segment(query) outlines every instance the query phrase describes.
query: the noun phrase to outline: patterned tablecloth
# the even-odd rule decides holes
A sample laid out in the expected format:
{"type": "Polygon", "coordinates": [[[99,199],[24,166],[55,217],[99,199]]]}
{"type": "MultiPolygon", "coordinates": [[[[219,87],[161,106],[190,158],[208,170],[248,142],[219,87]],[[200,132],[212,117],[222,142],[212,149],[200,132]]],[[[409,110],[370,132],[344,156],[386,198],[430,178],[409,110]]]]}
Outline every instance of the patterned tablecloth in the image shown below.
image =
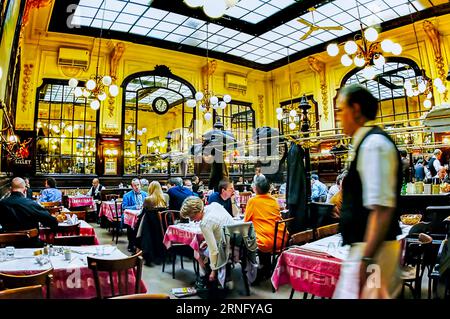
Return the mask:
{"type": "MultiPolygon", "coordinates": [[[[50,262],[43,265],[38,264],[33,253],[35,249],[15,249],[15,254],[13,258],[0,262],[0,272],[10,274],[21,275],[38,273],[53,267],[54,271],[51,292],[52,299],[91,299],[96,297],[96,292],[94,279],[92,270],[87,268],[87,256],[91,256],[103,259],[120,259],[128,257],[114,246],[106,245],[100,246],[93,246],[71,247],[72,253],[72,258],[69,262],[64,259],[64,255],[60,254],[50,257],[50,262]],[[96,256],[98,247],[103,247],[104,256],[96,256]]],[[[102,291],[107,295],[110,291],[110,281],[108,273],[100,272],[100,280],[102,287],[102,291]]],[[[128,293],[134,293],[135,279],[134,272],[130,270],[127,275],[128,277],[128,293]]],[[[140,286],[141,293],[147,292],[147,288],[142,280],[140,286]]],[[[115,275],[112,280],[117,283],[118,279],[115,275]]]]}
{"type": "MultiPolygon", "coordinates": [[[[326,297],[331,298],[334,292],[339,277],[341,264],[348,254],[350,246],[341,246],[342,238],[340,234],[336,234],[301,246],[293,246],[282,253],[279,258],[274,272],[272,276],[272,283],[275,289],[284,284],[289,284],[294,290],[311,294],[320,297],[326,297]]],[[[397,236],[397,240],[402,241],[402,251],[403,249],[404,239],[411,227],[400,223],[402,234],[397,236]]]]}
{"type": "Polygon", "coordinates": [[[189,245],[194,251],[194,257],[199,260],[200,256],[200,245],[204,239],[204,237],[200,229],[199,223],[181,223],[174,225],[170,225],[167,230],[163,239],[163,243],[168,249],[174,244],[182,244],[189,245]]]}
{"type": "MultiPolygon", "coordinates": [[[[114,201],[103,201],[100,207],[99,217],[104,216],[108,219],[108,220],[113,221],[116,216],[115,212],[116,208],[114,201]]],[[[122,213],[122,204],[121,202],[117,202],[118,217],[120,217],[122,213]]]]}
{"type": "MultiPolygon", "coordinates": [[[[96,235],[94,227],[89,224],[85,221],[84,220],[80,220],[80,235],[83,236],[95,236],[95,245],[99,245],[99,241],[96,235]]],[[[42,241],[46,241],[46,236],[45,229],[41,228],[40,230],[40,234],[39,236],[42,241]]],[[[60,226],[68,226],[68,224],[66,223],[59,223],[60,226]]]]}
{"type": "Polygon", "coordinates": [[[125,209],[124,212],[124,224],[128,225],[134,229],[136,227],[138,220],[139,215],[141,214],[142,210],[137,210],[125,209]]]}
{"type": "Polygon", "coordinates": [[[95,204],[94,200],[92,196],[69,196],[68,199],[68,208],[85,207],[95,208],[95,204]]]}

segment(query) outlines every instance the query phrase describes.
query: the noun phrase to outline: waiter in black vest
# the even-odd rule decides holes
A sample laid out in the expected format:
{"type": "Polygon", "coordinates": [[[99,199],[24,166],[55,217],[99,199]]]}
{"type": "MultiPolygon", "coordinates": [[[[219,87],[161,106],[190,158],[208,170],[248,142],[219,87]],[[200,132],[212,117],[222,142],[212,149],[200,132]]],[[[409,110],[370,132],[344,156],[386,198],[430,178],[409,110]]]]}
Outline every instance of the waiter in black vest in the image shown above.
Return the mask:
{"type": "Polygon", "coordinates": [[[438,177],[438,174],[439,172],[442,168],[441,162],[440,161],[442,157],[442,151],[439,149],[435,149],[435,150],[432,157],[429,161],[428,164],[428,168],[431,174],[432,179],[433,178],[438,177]]]}
{"type": "Polygon", "coordinates": [[[375,120],[378,109],[378,101],[367,89],[359,85],[351,85],[340,90],[338,101],[338,116],[345,134],[352,136],[352,150],[349,157],[349,171],[342,184],[343,200],[341,212],[340,229],[344,245],[351,245],[349,255],[341,267],[340,277],[336,287],[334,298],[354,299],[359,298],[388,298],[393,297],[401,286],[398,277],[398,273],[400,257],[400,243],[395,237],[401,233],[398,220],[397,208],[402,184],[402,165],[399,153],[392,139],[379,127],[369,125],[369,121],[375,120]]]}

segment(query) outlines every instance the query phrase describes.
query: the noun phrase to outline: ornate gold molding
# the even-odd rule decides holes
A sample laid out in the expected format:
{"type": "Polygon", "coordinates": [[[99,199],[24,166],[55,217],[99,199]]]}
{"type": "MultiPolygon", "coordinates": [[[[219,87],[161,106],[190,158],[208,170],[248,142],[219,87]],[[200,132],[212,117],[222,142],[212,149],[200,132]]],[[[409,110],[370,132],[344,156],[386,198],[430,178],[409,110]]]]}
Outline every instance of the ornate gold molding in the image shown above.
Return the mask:
{"type": "Polygon", "coordinates": [[[326,81],[325,67],[325,63],[312,56],[308,58],[308,62],[311,69],[313,71],[319,75],[320,85],[322,98],[323,110],[326,122],[328,119],[328,91],[326,81]]]}
{"type": "Polygon", "coordinates": [[[258,95],[258,104],[259,108],[260,126],[262,126],[264,122],[264,95],[258,95]]]}
{"type": "MultiPolygon", "coordinates": [[[[441,49],[441,45],[440,34],[436,27],[428,20],[423,21],[423,28],[429,39],[432,45],[438,76],[445,84],[446,81],[446,76],[444,60],[441,49]]],[[[447,90],[444,94],[444,100],[447,101],[447,90]]]]}
{"type": "Polygon", "coordinates": [[[19,37],[21,42],[23,38],[23,33],[25,28],[29,22],[31,10],[33,9],[37,9],[42,8],[48,6],[52,3],[52,0],[27,0],[26,3],[22,20],[22,23],[19,37]]]}
{"type": "Polygon", "coordinates": [[[28,97],[31,86],[31,78],[32,70],[34,66],[33,64],[24,64],[24,68],[23,73],[24,75],[22,81],[22,109],[21,107],[22,112],[26,112],[27,111],[28,103],[28,97]]]}
{"type": "Polygon", "coordinates": [[[213,76],[217,68],[218,64],[216,60],[210,60],[212,61],[208,61],[206,65],[202,67],[202,71],[204,90],[207,91],[212,90],[213,88],[213,76]],[[209,83],[209,79],[211,79],[211,84],[209,83]]]}
{"type": "MultiPolygon", "coordinates": [[[[118,74],[118,68],[120,60],[122,57],[125,51],[125,44],[122,42],[120,42],[115,45],[110,54],[110,75],[114,82],[117,78],[118,74]]],[[[108,116],[113,119],[114,114],[116,98],[114,97],[109,97],[107,103],[108,112],[108,116]]]]}

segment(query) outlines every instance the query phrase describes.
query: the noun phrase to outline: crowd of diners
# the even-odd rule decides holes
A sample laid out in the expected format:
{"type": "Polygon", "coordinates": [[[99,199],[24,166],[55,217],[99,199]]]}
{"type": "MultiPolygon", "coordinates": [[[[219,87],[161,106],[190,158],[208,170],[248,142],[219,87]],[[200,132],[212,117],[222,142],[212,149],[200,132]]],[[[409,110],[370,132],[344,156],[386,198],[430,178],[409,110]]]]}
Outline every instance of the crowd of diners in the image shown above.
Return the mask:
{"type": "MultiPolygon", "coordinates": [[[[364,268],[374,262],[381,252],[386,253],[386,259],[378,261],[384,270],[392,270],[399,259],[400,247],[396,237],[400,232],[397,216],[398,202],[402,184],[411,179],[448,181],[447,167],[441,163],[442,151],[437,149],[430,158],[417,158],[414,166],[410,164],[405,154],[398,151],[394,143],[385,132],[375,126],[365,126],[368,122],[375,119],[378,103],[368,90],[359,86],[348,86],[341,91],[338,99],[339,117],[344,125],[344,132],[353,138],[356,148],[352,151],[349,169],[337,176],[336,183],[329,188],[320,180],[317,174],[311,174],[311,201],[335,204],[335,217],[339,218],[342,243],[351,245],[349,259],[343,262],[334,298],[357,298],[362,295],[367,278],[364,268]]],[[[209,263],[202,265],[203,277],[210,281],[217,280],[221,257],[219,243],[223,227],[234,223],[236,219],[252,222],[255,231],[260,265],[257,281],[267,280],[270,275],[270,255],[274,241],[281,245],[285,231],[284,226],[278,227],[278,234],[274,232],[276,222],[282,219],[279,201],[272,195],[273,187],[258,167],[251,182],[252,194],[243,211],[239,203],[239,192],[235,191],[233,182],[227,179],[220,180],[214,190],[208,190],[199,178],[185,179],[178,177],[170,178],[165,186],[156,181],[149,182],[145,179],[134,178],[131,182],[131,190],[123,195],[122,210],[167,209],[179,211],[181,217],[198,223],[206,241],[200,245],[201,253],[208,257],[209,263]]],[[[49,177],[45,181],[45,187],[35,201],[28,179],[16,177],[11,182],[11,192],[0,201],[0,232],[9,232],[37,228],[41,225],[54,229],[58,224],[57,220],[41,205],[46,202],[62,202],[62,192],[57,187],[55,179],[49,177]]],[[[100,202],[104,187],[96,177],[87,194],[100,202]]],[[[395,275],[392,271],[383,271],[382,276],[383,283],[393,282],[395,275]]],[[[277,196],[284,196],[287,184],[281,184],[277,191],[277,196]]],[[[129,240],[128,250],[132,253],[136,251],[135,241],[129,240]]],[[[236,184],[246,184],[241,178],[236,184]]],[[[37,238],[35,245],[41,244],[37,238]]]]}

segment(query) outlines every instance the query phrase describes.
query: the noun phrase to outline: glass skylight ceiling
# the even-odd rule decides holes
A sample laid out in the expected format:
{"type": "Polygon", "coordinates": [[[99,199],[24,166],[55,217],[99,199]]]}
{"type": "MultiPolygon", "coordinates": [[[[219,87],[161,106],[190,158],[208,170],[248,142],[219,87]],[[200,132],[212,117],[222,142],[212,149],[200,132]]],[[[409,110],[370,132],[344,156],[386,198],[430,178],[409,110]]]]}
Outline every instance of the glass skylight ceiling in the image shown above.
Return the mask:
{"type": "MultiPolygon", "coordinates": [[[[320,30],[312,33],[306,40],[300,41],[301,36],[307,32],[309,28],[294,19],[259,36],[254,36],[212,23],[208,25],[209,38],[207,43],[206,22],[201,20],[154,8],[148,6],[149,1],[139,0],[128,1],[110,0],[81,0],[71,23],[87,27],[100,28],[139,35],[205,49],[240,57],[250,61],[262,64],[268,64],[286,57],[288,46],[290,54],[298,52],[359,30],[358,13],[354,1],[348,0],[335,0],[319,7],[314,12],[314,24],[321,26],[342,26],[344,30],[334,31],[320,30]]],[[[409,15],[410,11],[423,10],[424,6],[417,1],[413,1],[414,8],[408,5],[408,0],[358,0],[361,19],[365,25],[372,25],[409,15]]],[[[273,7],[279,11],[295,2],[290,0],[241,0],[236,7],[228,10],[227,14],[245,21],[258,22],[275,13],[273,7]],[[256,13],[262,17],[252,18],[256,13]]],[[[313,23],[312,15],[310,11],[300,17],[313,23]]]]}
{"type": "Polygon", "coordinates": [[[414,70],[407,64],[395,62],[387,62],[382,68],[374,67],[376,76],[380,76],[385,80],[400,88],[392,89],[386,86],[381,82],[374,80],[367,80],[364,76],[364,71],[362,70],[350,77],[346,82],[346,84],[353,84],[357,83],[365,85],[378,100],[380,101],[388,99],[403,97],[405,96],[405,91],[403,87],[405,79],[414,79],[416,76],[414,70]],[[400,70],[397,72],[390,72],[395,70],[400,70]]]}
{"type": "Polygon", "coordinates": [[[262,21],[283,9],[297,2],[293,0],[240,0],[236,5],[236,6],[226,10],[226,15],[251,23],[255,24],[262,21]]]}

